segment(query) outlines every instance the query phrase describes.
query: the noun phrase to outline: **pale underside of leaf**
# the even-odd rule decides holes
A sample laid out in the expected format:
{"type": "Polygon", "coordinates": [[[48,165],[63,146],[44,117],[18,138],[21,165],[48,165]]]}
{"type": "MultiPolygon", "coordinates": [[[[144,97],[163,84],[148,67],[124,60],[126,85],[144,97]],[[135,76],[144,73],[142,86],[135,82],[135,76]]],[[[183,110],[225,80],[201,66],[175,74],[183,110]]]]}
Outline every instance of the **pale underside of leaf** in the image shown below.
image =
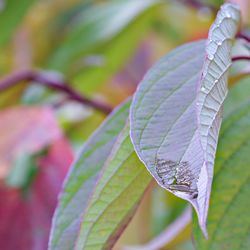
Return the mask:
{"type": "Polygon", "coordinates": [[[130,104],[130,100],[120,107],[116,109],[86,143],[83,147],[79,156],[73,164],[64,184],[63,190],[59,198],[59,203],[54,215],[52,229],[50,235],[49,249],[53,249],[64,250],[73,249],[77,237],[79,232],[82,216],[88,204],[88,201],[92,193],[101,170],[121,130],[125,125],[130,104]]]}
{"type": "Polygon", "coordinates": [[[182,46],[171,52],[149,71],[140,85],[134,97],[131,109],[131,137],[136,151],[141,159],[145,164],[150,172],[161,186],[178,196],[194,203],[197,193],[197,186],[196,182],[198,178],[200,167],[203,161],[201,145],[199,142],[197,121],[196,114],[196,99],[198,83],[201,76],[202,68],[205,57],[205,41],[199,41],[182,46]]]}
{"type": "Polygon", "coordinates": [[[230,66],[232,41],[236,33],[240,17],[238,8],[231,4],[225,4],[219,12],[215,22],[210,30],[206,46],[204,42],[196,42],[182,46],[169,54],[151,69],[141,83],[134,97],[131,109],[131,137],[136,151],[150,172],[161,186],[178,196],[189,201],[196,210],[203,233],[206,235],[206,222],[213,171],[213,166],[221,120],[222,105],[227,93],[227,73],[230,66]]]}
{"type": "Polygon", "coordinates": [[[203,67],[202,76],[200,83],[199,92],[197,100],[198,130],[202,147],[204,159],[204,162],[200,171],[201,173],[198,182],[198,191],[199,195],[197,199],[196,209],[199,215],[199,223],[205,235],[207,236],[206,227],[206,222],[208,211],[214,165],[215,154],[218,141],[219,132],[222,120],[222,115],[223,103],[227,94],[228,72],[231,62],[231,55],[233,40],[237,31],[240,19],[240,15],[239,8],[233,4],[224,4],[221,8],[214,23],[211,27],[209,33],[206,48],[206,59],[203,67]]]}
{"type": "Polygon", "coordinates": [[[249,231],[250,219],[249,215],[250,199],[250,172],[248,166],[250,159],[250,101],[244,101],[223,120],[215,163],[215,170],[213,184],[213,190],[211,196],[212,203],[209,211],[208,220],[209,241],[205,241],[198,229],[197,222],[194,223],[194,231],[195,241],[199,250],[209,250],[232,249],[246,250],[249,249],[249,231]]]}

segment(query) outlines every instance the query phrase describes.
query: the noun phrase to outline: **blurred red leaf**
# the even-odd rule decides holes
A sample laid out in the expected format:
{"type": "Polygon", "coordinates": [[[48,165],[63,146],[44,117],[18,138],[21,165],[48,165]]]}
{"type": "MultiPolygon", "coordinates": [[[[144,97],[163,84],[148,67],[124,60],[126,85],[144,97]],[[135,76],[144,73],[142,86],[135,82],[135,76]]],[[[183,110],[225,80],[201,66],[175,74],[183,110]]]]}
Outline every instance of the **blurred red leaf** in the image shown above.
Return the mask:
{"type": "Polygon", "coordinates": [[[39,150],[61,136],[61,131],[57,124],[56,120],[53,113],[53,109],[42,107],[15,107],[0,112],[0,138],[1,136],[0,145],[0,180],[6,177],[8,173],[11,162],[18,154],[26,152],[30,153],[35,152],[39,150]]]}
{"type": "Polygon", "coordinates": [[[27,196],[23,197],[20,190],[8,188],[9,187],[0,187],[0,243],[1,249],[8,250],[42,250],[47,249],[47,246],[52,216],[57,203],[57,196],[61,188],[62,182],[70,164],[72,162],[73,156],[70,146],[66,139],[57,139],[49,148],[48,154],[39,159],[38,162],[39,171],[31,187],[27,196]]]}

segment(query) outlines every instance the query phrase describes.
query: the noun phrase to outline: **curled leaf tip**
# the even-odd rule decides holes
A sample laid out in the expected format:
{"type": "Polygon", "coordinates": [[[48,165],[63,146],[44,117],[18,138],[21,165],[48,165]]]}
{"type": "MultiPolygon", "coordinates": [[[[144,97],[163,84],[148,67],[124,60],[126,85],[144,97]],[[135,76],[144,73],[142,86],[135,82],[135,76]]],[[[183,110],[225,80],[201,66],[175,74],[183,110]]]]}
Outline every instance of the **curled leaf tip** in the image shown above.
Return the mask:
{"type": "Polygon", "coordinates": [[[199,90],[197,98],[197,108],[198,130],[203,156],[204,162],[199,174],[198,183],[198,196],[197,200],[199,209],[197,210],[201,228],[206,238],[207,234],[205,227],[207,216],[212,182],[214,162],[219,132],[222,120],[222,116],[223,104],[228,92],[227,86],[228,76],[228,71],[231,64],[231,56],[232,42],[237,32],[240,19],[240,14],[238,6],[236,4],[226,3],[221,8],[217,15],[215,22],[210,29],[206,46],[206,58],[203,66],[201,79],[199,85],[199,90]]]}

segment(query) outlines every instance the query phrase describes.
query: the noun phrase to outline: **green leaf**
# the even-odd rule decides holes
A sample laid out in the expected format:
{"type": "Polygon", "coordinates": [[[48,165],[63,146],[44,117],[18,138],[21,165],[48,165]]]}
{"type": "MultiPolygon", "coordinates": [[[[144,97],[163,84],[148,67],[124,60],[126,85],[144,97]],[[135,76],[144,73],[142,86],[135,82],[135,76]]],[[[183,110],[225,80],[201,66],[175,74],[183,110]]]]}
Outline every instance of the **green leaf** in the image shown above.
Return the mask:
{"type": "Polygon", "coordinates": [[[241,105],[242,101],[246,101],[249,100],[250,92],[250,86],[249,81],[250,83],[250,77],[248,74],[248,77],[242,79],[233,85],[228,94],[228,96],[225,102],[224,108],[225,108],[224,112],[225,116],[232,112],[234,109],[240,105],[241,105]]]}
{"type": "Polygon", "coordinates": [[[245,250],[249,249],[249,235],[250,219],[249,215],[250,199],[250,172],[248,168],[250,160],[250,101],[244,102],[226,117],[222,125],[216,158],[215,167],[215,174],[214,178],[208,218],[208,225],[209,241],[204,240],[198,227],[197,219],[194,223],[194,235],[197,249],[202,250],[213,250],[230,249],[245,250]]]}
{"type": "Polygon", "coordinates": [[[76,249],[92,250],[96,249],[111,249],[117,238],[122,232],[138,204],[142,196],[152,179],[151,177],[142,164],[134,151],[133,146],[130,140],[129,131],[129,126],[127,125],[121,133],[105,165],[98,183],[93,194],[88,208],[83,218],[79,237],[76,245],[76,249]]]}
{"type": "Polygon", "coordinates": [[[48,67],[54,69],[61,71],[69,75],[77,75],[73,82],[75,86],[86,94],[92,93],[97,86],[103,83],[115,72],[124,65],[129,58],[131,54],[136,48],[151,24],[152,18],[156,12],[156,5],[157,1],[149,0],[144,1],[116,1],[102,4],[86,9],[70,23],[69,28],[61,45],[56,49],[49,62],[48,67]]]}
{"type": "Polygon", "coordinates": [[[80,226],[82,214],[88,205],[88,200],[93,191],[100,172],[117,139],[118,135],[125,124],[128,114],[130,102],[127,102],[117,110],[113,112],[101,126],[85,144],[78,158],[73,165],[71,170],[66,180],[62,193],[60,197],[58,206],[55,213],[50,238],[50,249],[58,249],[62,250],[67,249],[72,249],[76,240],[80,226]]]}
{"type": "Polygon", "coordinates": [[[205,6],[207,4],[212,6],[220,8],[219,7],[225,2],[222,0],[205,0],[204,2],[205,6]]]}
{"type": "Polygon", "coordinates": [[[0,46],[2,46],[6,44],[15,30],[15,29],[19,24],[29,8],[35,0],[19,0],[18,3],[14,0],[5,0],[3,4],[3,8],[0,12],[0,29],[1,33],[0,38],[0,46]]]}
{"type": "MultiPolygon", "coordinates": [[[[83,148],[79,157],[74,164],[65,183],[54,218],[53,223],[50,240],[49,249],[72,249],[78,237],[80,225],[86,223],[86,219],[82,219],[83,214],[88,206],[88,209],[85,215],[89,216],[89,209],[92,209],[89,200],[91,196],[91,201],[97,196],[100,185],[104,185],[103,189],[108,190],[112,187],[112,190],[103,193],[98,201],[103,205],[98,208],[100,212],[105,206],[104,200],[110,199],[113,204],[118,202],[118,206],[111,205],[106,211],[107,212],[111,209],[120,209],[121,213],[116,216],[111,216],[117,221],[110,229],[108,233],[108,237],[120,232],[121,227],[131,213],[132,208],[136,205],[151,178],[146,174],[147,178],[144,177],[145,171],[133,150],[133,146],[130,142],[127,128],[126,139],[124,132],[120,135],[119,134],[125,125],[129,110],[130,102],[126,103],[110,115],[109,117],[91,138],[87,142],[83,148]],[[138,179],[139,183],[135,183],[141,170],[144,171],[142,174],[142,179],[138,179]],[[132,188],[138,187],[134,192],[126,192],[132,188]],[[106,178],[111,178],[106,186],[104,186],[106,178]],[[128,158],[126,162],[121,162],[123,158],[128,158]],[[118,172],[113,176],[114,170],[118,172]],[[123,189],[127,190],[124,195],[123,189]]],[[[95,235],[91,230],[91,237],[99,238],[99,234],[95,235]]],[[[100,217],[105,220],[109,220],[110,216],[105,216],[100,217]]],[[[97,223],[101,227],[107,224],[97,223]]],[[[90,240],[87,236],[86,241],[90,240]]]]}

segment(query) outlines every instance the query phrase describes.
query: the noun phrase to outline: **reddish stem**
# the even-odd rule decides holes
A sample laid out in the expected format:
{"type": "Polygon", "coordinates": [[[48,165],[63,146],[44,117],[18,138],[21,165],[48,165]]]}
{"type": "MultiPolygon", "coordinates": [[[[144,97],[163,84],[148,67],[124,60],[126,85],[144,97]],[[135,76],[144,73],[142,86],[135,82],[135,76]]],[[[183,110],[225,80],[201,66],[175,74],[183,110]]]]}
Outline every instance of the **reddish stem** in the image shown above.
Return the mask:
{"type": "Polygon", "coordinates": [[[246,41],[250,43],[250,37],[247,36],[247,35],[240,33],[239,32],[236,36],[237,38],[246,40],[246,41]]]}
{"type": "Polygon", "coordinates": [[[232,60],[233,62],[241,60],[250,60],[250,56],[234,56],[236,57],[232,57],[232,60]]]}
{"type": "Polygon", "coordinates": [[[112,108],[106,104],[101,103],[97,101],[92,100],[86,97],[81,95],[76,91],[70,87],[67,83],[53,79],[46,74],[43,73],[30,70],[25,70],[27,71],[22,71],[11,75],[2,80],[0,80],[0,92],[3,91],[20,83],[23,81],[32,82],[32,83],[42,85],[66,94],[72,100],[74,100],[80,103],[91,107],[102,112],[107,114],[111,112],[112,108]]]}
{"type": "Polygon", "coordinates": [[[195,0],[184,0],[184,3],[190,6],[195,9],[199,9],[198,10],[202,8],[207,8],[211,9],[215,14],[218,10],[217,8],[211,5],[202,3],[201,1],[195,0]]]}

